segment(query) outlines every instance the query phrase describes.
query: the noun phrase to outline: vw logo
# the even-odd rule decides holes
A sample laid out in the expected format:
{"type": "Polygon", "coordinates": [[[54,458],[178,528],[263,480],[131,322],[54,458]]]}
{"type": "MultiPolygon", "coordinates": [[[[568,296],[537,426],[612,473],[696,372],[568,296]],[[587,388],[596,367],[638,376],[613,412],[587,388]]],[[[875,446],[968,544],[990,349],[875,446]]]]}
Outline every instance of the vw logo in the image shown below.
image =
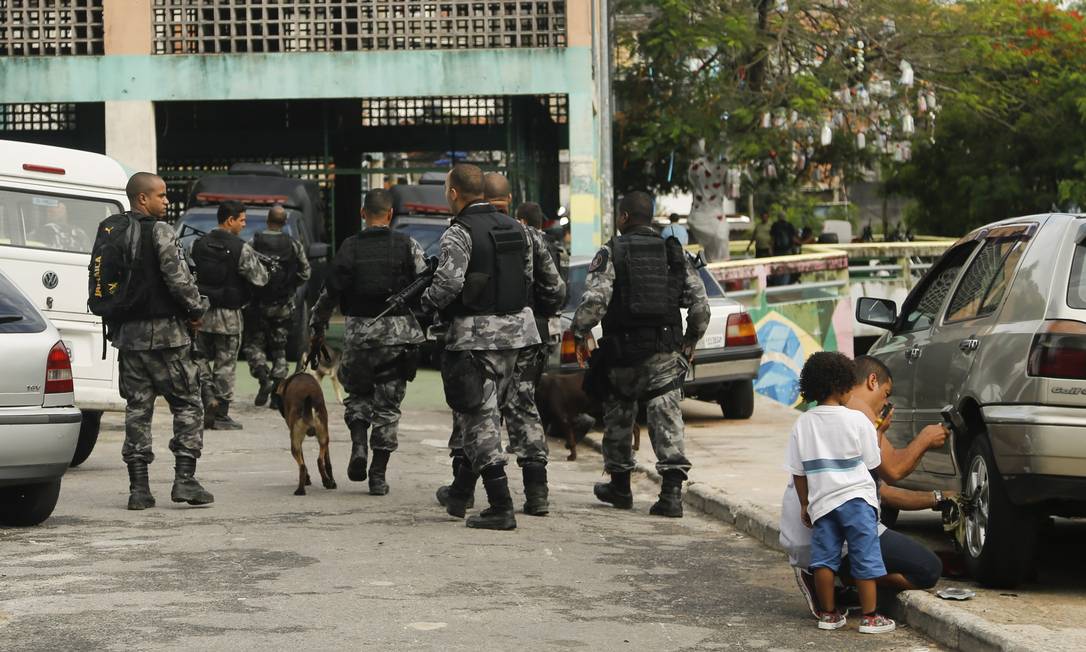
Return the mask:
{"type": "Polygon", "coordinates": [[[43,275],[42,280],[43,285],[48,289],[52,289],[56,288],[59,282],[59,277],[55,272],[49,271],[43,275]]]}

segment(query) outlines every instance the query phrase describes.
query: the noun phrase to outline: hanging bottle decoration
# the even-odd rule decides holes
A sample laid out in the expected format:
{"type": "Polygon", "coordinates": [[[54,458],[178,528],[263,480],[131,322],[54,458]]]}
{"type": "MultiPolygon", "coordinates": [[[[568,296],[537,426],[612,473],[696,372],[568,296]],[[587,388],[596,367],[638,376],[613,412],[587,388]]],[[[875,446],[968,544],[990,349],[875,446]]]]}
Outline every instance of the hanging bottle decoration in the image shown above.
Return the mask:
{"type": "Polygon", "coordinates": [[[867,89],[864,85],[861,85],[858,90],[858,99],[861,106],[866,107],[870,105],[870,95],[867,89]]]}
{"type": "Polygon", "coordinates": [[[769,112],[763,112],[762,117],[761,124],[762,128],[767,129],[771,127],[771,117],[769,112]]]}
{"type": "Polygon", "coordinates": [[[866,148],[866,137],[863,131],[857,132],[856,145],[858,149],[862,150],[866,148]]]}
{"type": "Polygon", "coordinates": [[[922,115],[926,113],[928,109],[926,98],[924,93],[920,93],[918,96],[918,101],[917,106],[919,115],[922,115]]]}
{"type": "Polygon", "coordinates": [[[829,121],[828,120],[823,123],[821,130],[820,141],[822,146],[829,146],[832,142],[832,129],[829,121]]]}
{"type": "Polygon", "coordinates": [[[932,111],[936,111],[937,107],[935,93],[930,90],[926,95],[926,101],[928,108],[932,111]]]}
{"type": "Polygon", "coordinates": [[[899,68],[901,72],[900,84],[907,87],[911,87],[914,83],[914,71],[912,66],[906,60],[902,60],[899,65],[899,68]]]}
{"type": "Polygon", "coordinates": [[[794,126],[798,122],[799,118],[799,114],[796,110],[792,110],[790,116],[790,124],[794,126]]]}
{"type": "Polygon", "coordinates": [[[907,135],[911,135],[914,133],[915,129],[914,119],[910,113],[905,113],[902,120],[902,129],[903,133],[907,135]]]}
{"type": "Polygon", "coordinates": [[[770,179],[777,179],[777,172],[775,164],[771,160],[765,167],[765,176],[770,179]]]}

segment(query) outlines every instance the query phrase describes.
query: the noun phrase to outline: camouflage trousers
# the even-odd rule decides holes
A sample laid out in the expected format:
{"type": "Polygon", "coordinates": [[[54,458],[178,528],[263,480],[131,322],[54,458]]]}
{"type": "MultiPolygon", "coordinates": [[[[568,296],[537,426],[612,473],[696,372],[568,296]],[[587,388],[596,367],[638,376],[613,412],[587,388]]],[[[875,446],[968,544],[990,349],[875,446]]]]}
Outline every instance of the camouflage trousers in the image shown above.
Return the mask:
{"type": "Polygon", "coordinates": [[[201,384],[209,384],[214,398],[220,401],[231,402],[233,397],[236,375],[236,366],[241,337],[239,334],[228,334],[208,333],[200,331],[197,335],[203,359],[198,361],[201,384]]]}
{"type": "Polygon", "coordinates": [[[204,413],[201,401],[198,374],[189,346],[157,350],[120,352],[120,392],[127,402],[125,422],[125,438],[122,448],[122,458],[127,463],[136,461],[153,462],[151,426],[156,396],[164,396],[173,415],[173,435],[168,448],[178,457],[200,458],[203,442],[202,424],[204,413]]]}
{"type": "Polygon", "coordinates": [[[477,350],[471,352],[475,359],[483,368],[483,401],[481,406],[473,412],[454,412],[454,438],[460,432],[460,443],[475,472],[479,473],[488,466],[499,465],[503,466],[506,462],[501,442],[500,430],[503,406],[509,402],[513,388],[514,371],[520,349],[501,350],[477,350]]]}
{"type": "Polygon", "coordinates": [[[266,315],[262,315],[258,322],[247,330],[243,350],[250,367],[250,372],[254,378],[260,379],[283,380],[288,374],[289,368],[286,353],[288,338],[293,322],[293,317],[271,319],[266,315]]]}
{"type": "Polygon", "coordinates": [[[401,415],[400,407],[406,392],[406,381],[398,377],[389,377],[382,369],[393,365],[408,347],[404,345],[369,348],[347,347],[338,370],[338,378],[346,392],[344,420],[351,432],[352,442],[352,457],[367,456],[367,445],[376,450],[395,451],[398,447],[398,426],[401,415]]]}
{"type": "MultiPolygon", "coordinates": [[[[515,454],[518,466],[533,463],[547,465],[549,449],[535,402],[535,393],[552,347],[546,343],[520,349],[514,367],[510,399],[501,403],[501,414],[508,434],[509,444],[506,452],[515,454]]],[[[452,434],[448,445],[452,450],[463,448],[462,433],[454,417],[452,434]]]]}
{"type": "Polygon", "coordinates": [[[612,388],[618,388],[622,395],[612,397],[604,403],[604,432],[602,444],[606,472],[631,471],[636,464],[632,448],[632,429],[637,416],[639,401],[647,402],[646,409],[650,441],[657,458],[656,468],[658,472],[675,470],[688,471],[691,465],[684,453],[684,424],[679,404],[682,398],[681,381],[686,377],[688,362],[678,353],[655,354],[637,366],[608,369],[608,378],[612,388]],[[664,391],[670,384],[675,386],[664,391]]]}

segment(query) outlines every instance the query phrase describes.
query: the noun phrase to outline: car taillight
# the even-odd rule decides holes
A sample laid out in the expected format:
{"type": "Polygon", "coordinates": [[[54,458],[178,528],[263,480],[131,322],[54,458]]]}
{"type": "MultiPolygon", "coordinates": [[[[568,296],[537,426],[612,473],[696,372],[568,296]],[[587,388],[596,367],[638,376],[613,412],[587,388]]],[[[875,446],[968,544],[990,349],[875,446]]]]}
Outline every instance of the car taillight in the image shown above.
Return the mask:
{"type": "MultiPolygon", "coordinates": [[[[576,346],[574,337],[571,330],[566,330],[563,334],[560,354],[560,360],[561,364],[577,364],[576,346]]],[[[590,333],[587,338],[588,348],[592,352],[596,347],[594,336],[590,333]]]]}
{"type": "Polygon", "coordinates": [[[48,353],[46,372],[46,379],[43,393],[49,394],[56,393],[70,393],[74,391],[73,376],[69,356],[66,348],[62,342],[57,342],[48,353]]]}
{"type": "Polygon", "coordinates": [[[1034,337],[1028,361],[1027,371],[1029,375],[1054,378],[1081,379],[1086,380],[1086,323],[1068,320],[1051,320],[1045,322],[1034,337]]]}
{"type": "Polygon", "coordinates": [[[725,336],[725,346],[747,346],[758,344],[756,331],[753,323],[748,313],[744,312],[729,315],[726,328],[725,336]]]}

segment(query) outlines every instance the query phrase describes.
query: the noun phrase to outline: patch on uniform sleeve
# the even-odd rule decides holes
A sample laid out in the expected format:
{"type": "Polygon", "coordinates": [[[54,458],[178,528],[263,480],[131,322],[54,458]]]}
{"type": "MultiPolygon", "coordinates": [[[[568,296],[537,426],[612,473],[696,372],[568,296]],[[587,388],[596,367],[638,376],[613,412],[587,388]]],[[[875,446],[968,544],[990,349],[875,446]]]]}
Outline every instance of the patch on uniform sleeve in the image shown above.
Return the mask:
{"type": "Polygon", "coordinates": [[[601,248],[594,257],[590,263],[588,269],[589,273],[595,272],[600,269],[606,266],[609,256],[609,251],[605,248],[601,248]]]}

